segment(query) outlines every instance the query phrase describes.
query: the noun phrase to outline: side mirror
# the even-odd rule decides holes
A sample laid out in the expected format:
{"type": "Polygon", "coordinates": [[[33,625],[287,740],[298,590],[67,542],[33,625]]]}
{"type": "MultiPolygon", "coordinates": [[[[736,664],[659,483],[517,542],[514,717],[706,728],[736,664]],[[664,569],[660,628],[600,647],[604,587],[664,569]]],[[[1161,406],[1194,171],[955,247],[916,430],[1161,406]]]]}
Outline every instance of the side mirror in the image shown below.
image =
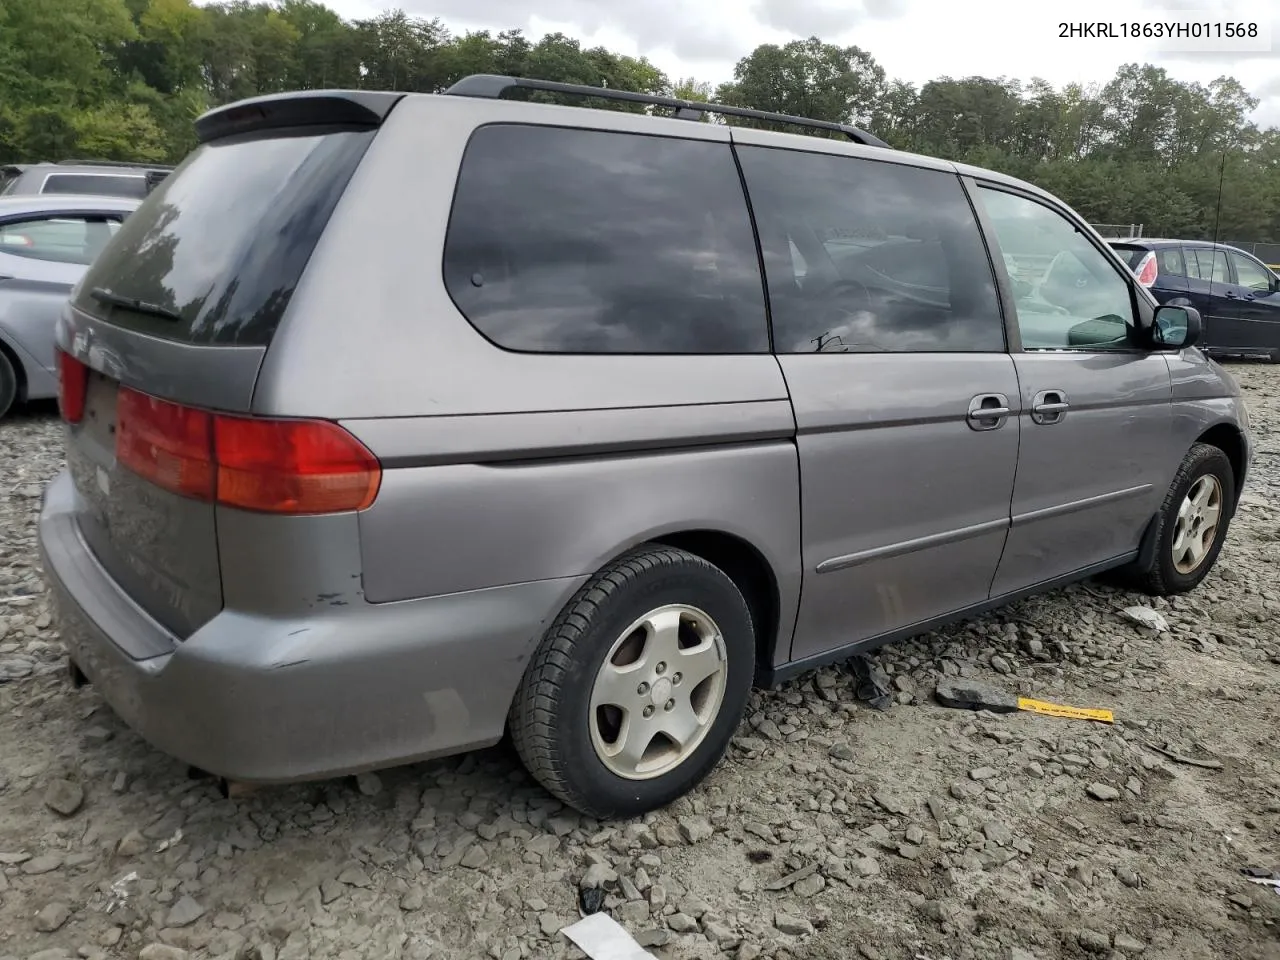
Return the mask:
{"type": "Polygon", "coordinates": [[[1180,349],[1194,345],[1200,338],[1202,331],[1202,321],[1199,312],[1190,305],[1165,304],[1156,309],[1151,330],[1151,340],[1156,349],[1180,349]]]}

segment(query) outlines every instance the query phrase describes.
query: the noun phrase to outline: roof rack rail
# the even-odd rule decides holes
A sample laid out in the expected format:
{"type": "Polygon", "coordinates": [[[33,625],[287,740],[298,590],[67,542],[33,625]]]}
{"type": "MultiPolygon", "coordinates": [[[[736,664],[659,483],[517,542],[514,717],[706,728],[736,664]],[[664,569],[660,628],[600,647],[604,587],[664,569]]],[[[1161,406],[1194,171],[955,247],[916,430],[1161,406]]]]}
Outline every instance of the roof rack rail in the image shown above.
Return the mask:
{"type": "Polygon", "coordinates": [[[170,165],[153,163],[90,159],[65,159],[57,161],[57,165],[78,166],[94,166],[157,170],[170,170],[175,169],[170,165]]]}
{"type": "Polygon", "coordinates": [[[523,89],[646,104],[673,109],[675,118],[698,120],[704,112],[739,117],[842,133],[856,143],[892,149],[889,144],[867,132],[849,125],[722,104],[686,100],[644,93],[519,77],[479,74],[461,78],[445,91],[446,95],[491,99],[501,99],[504,93],[513,89],[523,89]]]}

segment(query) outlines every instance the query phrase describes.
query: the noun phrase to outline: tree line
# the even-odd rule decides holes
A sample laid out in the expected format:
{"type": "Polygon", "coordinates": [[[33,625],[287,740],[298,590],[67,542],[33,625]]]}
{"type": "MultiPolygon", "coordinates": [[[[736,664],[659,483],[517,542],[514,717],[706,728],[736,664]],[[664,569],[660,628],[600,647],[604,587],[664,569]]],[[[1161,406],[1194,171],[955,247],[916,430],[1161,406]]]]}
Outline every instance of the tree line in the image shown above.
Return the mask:
{"type": "MultiPolygon", "coordinates": [[[[1033,182],[1061,196],[1093,222],[1144,224],[1147,235],[1220,237],[1280,242],[1280,129],[1259,129],[1247,118],[1258,102],[1236,80],[1225,76],[1207,85],[1180,81],[1154,65],[1126,64],[1106,83],[1084,86],[977,76],[936,79],[919,86],[889,77],[868,51],[811,39],[760,46],[737,62],[733,79],[716,87],[696,79],[669,77],[648,61],[583,44],[558,32],[533,41],[518,30],[453,34],[437,19],[414,18],[397,9],[368,20],[347,21],[316,0],[237,1],[198,6],[189,0],[4,0],[0,5],[0,163],[83,157],[175,163],[194,146],[192,120],[210,106],[279,90],[334,87],[439,92],[463,76],[478,73],[517,75],[749,107],[863,126],[896,147],[993,168],[1033,182]]],[[[641,107],[596,100],[590,105],[633,110],[641,107]]]]}

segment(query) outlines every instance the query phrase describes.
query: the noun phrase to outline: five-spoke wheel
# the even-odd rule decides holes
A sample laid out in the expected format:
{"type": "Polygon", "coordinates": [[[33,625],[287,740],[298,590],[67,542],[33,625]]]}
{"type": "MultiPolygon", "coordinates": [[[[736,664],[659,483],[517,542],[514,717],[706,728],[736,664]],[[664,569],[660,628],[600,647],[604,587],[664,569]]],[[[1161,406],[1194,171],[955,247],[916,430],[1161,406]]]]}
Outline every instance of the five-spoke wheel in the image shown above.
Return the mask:
{"type": "Polygon", "coordinates": [[[696,555],[671,547],[652,545],[637,549],[604,568],[584,584],[543,637],[514,698],[508,726],[517,752],[534,777],[562,801],[596,818],[634,816],[671,802],[701,781],[719,761],[743,713],[755,667],[755,632],[748,603],[727,574],[696,555]]]}
{"type": "Polygon", "coordinates": [[[702,610],[683,604],[670,604],[648,612],[627,627],[613,645],[596,675],[590,706],[591,741],[599,758],[611,772],[628,779],[645,779],[663,775],[687,758],[701,744],[718,712],[724,693],[727,668],[724,640],[715,622],[702,610]]]}
{"type": "Polygon", "coordinates": [[[1222,517],[1223,491],[1221,481],[1210,472],[1200,476],[1186,493],[1179,508],[1174,529],[1172,551],[1174,568],[1183,575],[1193,574],[1203,563],[1215,544],[1219,524],[1222,517]]]}
{"type": "Polygon", "coordinates": [[[1195,587],[1210,571],[1221,549],[1235,505],[1236,481],[1230,459],[1219,447],[1197,442],[1189,451],[1174,477],[1156,521],[1154,549],[1146,551],[1138,562],[1119,572],[1122,582],[1153,595],[1164,596],[1182,593],[1195,587]]]}

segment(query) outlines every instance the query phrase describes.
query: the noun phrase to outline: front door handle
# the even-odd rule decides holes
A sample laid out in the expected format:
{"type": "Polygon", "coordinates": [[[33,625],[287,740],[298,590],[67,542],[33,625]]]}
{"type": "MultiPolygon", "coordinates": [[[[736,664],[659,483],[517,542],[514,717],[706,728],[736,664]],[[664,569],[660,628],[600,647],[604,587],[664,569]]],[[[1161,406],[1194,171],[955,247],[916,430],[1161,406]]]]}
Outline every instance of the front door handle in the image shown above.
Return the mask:
{"type": "Polygon", "coordinates": [[[1067,396],[1064,391],[1056,389],[1039,391],[1034,397],[1031,409],[1031,418],[1034,423],[1042,425],[1053,425],[1063,420],[1070,405],[1067,396]]]}
{"type": "Polygon", "coordinates": [[[1006,395],[995,393],[978,395],[972,398],[967,411],[967,421],[970,428],[976,431],[985,431],[997,429],[1005,422],[1012,412],[1006,395]]]}

